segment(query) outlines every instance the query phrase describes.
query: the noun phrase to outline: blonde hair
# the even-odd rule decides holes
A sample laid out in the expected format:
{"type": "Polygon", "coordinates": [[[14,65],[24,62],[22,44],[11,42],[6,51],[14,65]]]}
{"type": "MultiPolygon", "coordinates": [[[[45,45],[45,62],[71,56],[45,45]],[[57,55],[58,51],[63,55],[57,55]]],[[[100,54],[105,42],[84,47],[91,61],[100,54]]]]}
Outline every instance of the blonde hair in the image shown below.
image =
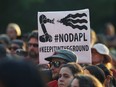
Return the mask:
{"type": "Polygon", "coordinates": [[[8,26],[8,28],[11,28],[15,30],[17,34],[17,36],[21,36],[21,30],[18,24],[14,23],[9,23],[8,26]]]}
{"type": "Polygon", "coordinates": [[[97,37],[96,33],[92,28],[90,33],[91,35],[91,45],[93,46],[97,41],[97,37]]]}

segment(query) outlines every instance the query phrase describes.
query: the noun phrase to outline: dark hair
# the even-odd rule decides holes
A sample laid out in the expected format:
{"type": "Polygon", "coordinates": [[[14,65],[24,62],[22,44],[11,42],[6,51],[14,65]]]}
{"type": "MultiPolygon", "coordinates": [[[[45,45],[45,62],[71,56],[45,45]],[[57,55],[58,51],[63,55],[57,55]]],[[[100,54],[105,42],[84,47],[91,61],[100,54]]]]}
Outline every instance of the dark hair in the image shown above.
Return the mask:
{"type": "Polygon", "coordinates": [[[28,42],[31,38],[34,38],[38,40],[38,32],[36,31],[32,32],[31,32],[28,38],[28,42]]]}
{"type": "Polygon", "coordinates": [[[65,64],[61,66],[61,68],[66,67],[68,67],[71,71],[73,75],[74,76],[78,74],[83,74],[83,70],[81,66],[78,64],[74,62],[70,62],[70,63],[65,64]]]}
{"type": "Polygon", "coordinates": [[[90,65],[92,66],[88,66],[84,68],[87,69],[90,73],[90,74],[94,76],[103,84],[105,80],[105,74],[102,69],[101,69],[98,67],[94,65],[90,65]]]}
{"type": "Polygon", "coordinates": [[[0,43],[6,45],[8,47],[9,46],[11,42],[9,37],[5,34],[1,34],[0,37],[0,43]]]}
{"type": "Polygon", "coordinates": [[[0,44],[0,59],[4,58],[5,56],[6,58],[6,53],[7,53],[5,48],[4,45],[0,44]]]}
{"type": "Polygon", "coordinates": [[[74,80],[75,79],[79,80],[79,87],[104,87],[102,85],[94,76],[90,75],[79,75],[75,76],[74,80]]]}
{"type": "Polygon", "coordinates": [[[105,74],[105,78],[106,77],[109,75],[111,75],[110,72],[107,67],[103,64],[98,64],[97,66],[103,70],[105,74]]]}
{"type": "Polygon", "coordinates": [[[11,44],[16,44],[22,49],[23,49],[24,43],[22,40],[14,39],[16,40],[12,40],[11,44]]]}
{"type": "Polygon", "coordinates": [[[40,74],[34,65],[23,61],[22,61],[7,60],[0,62],[0,81],[2,85],[3,83],[4,87],[46,87],[42,84],[44,84],[40,74]]]}

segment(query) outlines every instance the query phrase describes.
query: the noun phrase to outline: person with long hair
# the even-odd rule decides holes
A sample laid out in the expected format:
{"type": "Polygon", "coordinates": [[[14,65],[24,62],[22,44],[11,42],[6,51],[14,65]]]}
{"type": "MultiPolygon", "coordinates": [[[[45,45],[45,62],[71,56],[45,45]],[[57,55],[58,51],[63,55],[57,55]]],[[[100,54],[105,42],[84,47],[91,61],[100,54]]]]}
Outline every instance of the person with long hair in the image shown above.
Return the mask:
{"type": "Polygon", "coordinates": [[[83,70],[81,66],[79,64],[75,63],[70,63],[63,65],[61,68],[61,69],[59,73],[58,86],[59,87],[68,87],[72,80],[73,80],[74,76],[75,76],[79,74],[83,74],[83,70]]]}
{"type": "Polygon", "coordinates": [[[82,74],[75,76],[75,77],[72,81],[70,87],[103,87],[103,86],[99,81],[99,80],[94,77],[95,76],[89,75],[80,75],[82,74]]]}

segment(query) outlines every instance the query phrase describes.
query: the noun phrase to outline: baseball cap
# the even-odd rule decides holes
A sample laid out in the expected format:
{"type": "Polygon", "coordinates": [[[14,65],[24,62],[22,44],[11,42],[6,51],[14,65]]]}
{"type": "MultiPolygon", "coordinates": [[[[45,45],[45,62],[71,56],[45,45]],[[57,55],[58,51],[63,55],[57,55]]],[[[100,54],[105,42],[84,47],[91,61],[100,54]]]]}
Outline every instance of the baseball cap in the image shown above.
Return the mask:
{"type": "Polygon", "coordinates": [[[100,54],[105,55],[106,59],[107,57],[108,62],[111,62],[112,59],[109,53],[109,50],[107,46],[103,44],[99,43],[96,44],[91,48],[94,49],[100,54]]]}
{"type": "Polygon", "coordinates": [[[68,62],[77,62],[78,58],[74,52],[69,50],[56,50],[53,55],[46,58],[45,59],[45,60],[50,61],[53,59],[51,58],[57,58],[66,60],[68,62]]]}

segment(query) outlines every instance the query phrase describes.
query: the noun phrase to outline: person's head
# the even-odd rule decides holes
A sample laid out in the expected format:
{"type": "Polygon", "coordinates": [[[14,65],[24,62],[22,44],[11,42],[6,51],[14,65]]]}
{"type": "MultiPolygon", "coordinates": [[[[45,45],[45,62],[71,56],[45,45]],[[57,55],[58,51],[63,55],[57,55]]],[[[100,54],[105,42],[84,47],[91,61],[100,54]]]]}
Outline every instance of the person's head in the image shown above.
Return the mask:
{"type": "Polygon", "coordinates": [[[9,37],[5,34],[1,34],[0,37],[0,44],[2,44],[6,47],[4,48],[9,48],[11,42],[9,37]]]}
{"type": "Polygon", "coordinates": [[[28,54],[30,58],[34,59],[38,59],[39,57],[39,52],[38,48],[39,50],[38,45],[38,32],[33,32],[29,35],[28,42],[28,54]]]}
{"type": "Polygon", "coordinates": [[[26,49],[26,47],[23,41],[21,40],[16,39],[11,41],[11,45],[9,49],[10,49],[11,53],[12,54],[16,54],[16,50],[19,49],[21,49],[25,51],[26,49]]]}
{"type": "Polygon", "coordinates": [[[85,67],[84,72],[84,74],[90,74],[94,76],[103,84],[105,80],[105,74],[102,69],[101,69],[98,67],[94,65],[89,66],[85,67]]]}
{"type": "Polygon", "coordinates": [[[91,35],[91,48],[97,41],[97,37],[96,33],[92,28],[90,33],[91,35]]]}
{"type": "Polygon", "coordinates": [[[111,73],[109,69],[108,71],[108,68],[103,64],[97,64],[97,66],[103,70],[105,74],[105,77],[110,76],[111,76],[111,73]]]}
{"type": "Polygon", "coordinates": [[[4,58],[5,58],[7,53],[5,48],[4,45],[0,44],[0,60],[4,58]]]}
{"type": "Polygon", "coordinates": [[[68,87],[71,82],[73,79],[75,75],[79,74],[83,74],[83,70],[81,66],[79,64],[72,62],[74,63],[70,63],[62,65],[59,73],[58,83],[58,87],[68,87]]]}
{"type": "Polygon", "coordinates": [[[45,60],[49,61],[50,67],[50,68],[52,71],[52,77],[53,79],[57,79],[60,69],[61,65],[65,64],[69,62],[77,62],[78,59],[75,53],[69,50],[56,50],[52,56],[45,58],[45,60]]]}
{"type": "Polygon", "coordinates": [[[7,34],[10,38],[12,40],[16,39],[16,38],[21,36],[21,30],[18,24],[14,23],[9,23],[7,27],[6,34],[7,32],[7,34]]]}
{"type": "Polygon", "coordinates": [[[114,36],[115,34],[115,28],[113,24],[111,23],[107,23],[105,26],[105,34],[108,36],[114,36]]]}
{"type": "Polygon", "coordinates": [[[114,78],[113,80],[114,76],[112,75],[112,71],[107,68],[104,64],[98,64],[97,66],[103,70],[105,74],[105,79],[106,77],[104,84],[105,85],[113,85],[113,87],[116,87],[116,82],[114,78]]]}
{"type": "Polygon", "coordinates": [[[92,64],[96,65],[97,64],[101,63],[106,64],[111,62],[112,60],[112,59],[109,53],[109,48],[108,50],[107,46],[103,45],[105,44],[98,43],[94,45],[91,50],[92,52],[92,64]]]}
{"type": "Polygon", "coordinates": [[[93,76],[91,75],[79,75],[75,76],[75,77],[72,81],[70,87],[103,87],[103,85],[99,82],[100,81],[93,76]]]}
{"type": "Polygon", "coordinates": [[[36,66],[31,63],[29,63],[22,61],[4,60],[6,61],[1,61],[0,64],[0,87],[44,87],[43,83],[44,84],[42,79],[40,73],[36,67],[36,66]]]}

